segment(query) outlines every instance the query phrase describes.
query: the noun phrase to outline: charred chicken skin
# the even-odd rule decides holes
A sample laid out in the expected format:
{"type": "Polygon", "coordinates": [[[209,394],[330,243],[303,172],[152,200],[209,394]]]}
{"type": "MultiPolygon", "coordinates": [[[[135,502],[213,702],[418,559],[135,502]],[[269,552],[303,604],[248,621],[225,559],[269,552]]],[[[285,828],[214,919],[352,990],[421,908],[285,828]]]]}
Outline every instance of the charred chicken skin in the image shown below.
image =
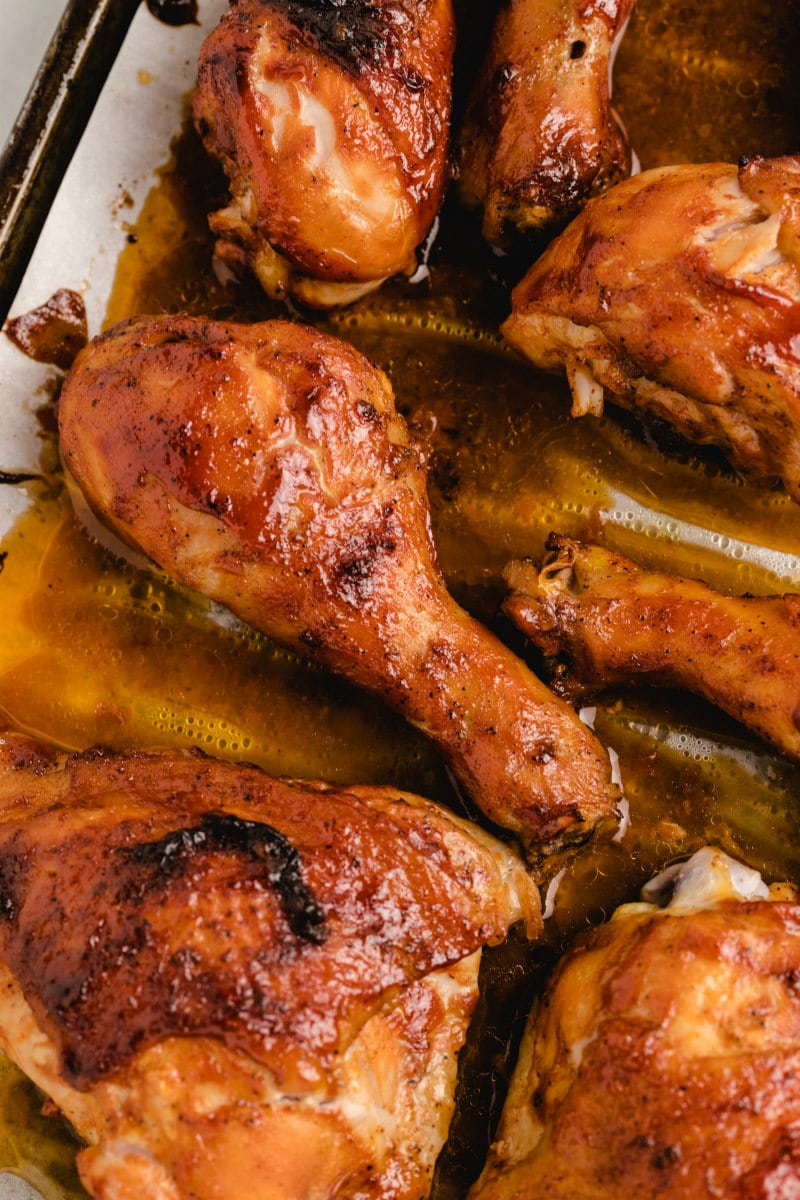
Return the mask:
{"type": "Polygon", "coordinates": [[[800,1180],[797,1116],[800,1111],[800,1000],[796,984],[800,963],[800,904],[787,884],[765,888],[757,874],[708,847],[668,877],[676,890],[667,907],[649,901],[622,906],[608,923],[579,940],[559,966],[544,999],[530,1020],[489,1163],[469,1200],[651,1200],[762,1199],[793,1196],[800,1180]]]}
{"type": "Polygon", "coordinates": [[[738,168],[730,164],[684,165],[652,170],[625,181],[591,202],[535,264],[512,294],[512,312],[502,328],[507,341],[539,367],[566,371],[573,397],[573,415],[601,412],[605,394],[626,408],[665,420],[691,441],[717,444],[741,472],[761,479],[779,477],[792,497],[800,500],[800,156],[768,160],[754,158],[738,168]]]}
{"type": "Polygon", "coordinates": [[[292,1200],[343,1197],[417,1199],[426,1193],[452,1112],[458,1054],[475,1003],[480,947],[503,940],[510,925],[523,919],[532,933],[540,927],[538,896],[520,860],[489,835],[424,800],[385,788],[335,789],[319,783],[274,780],[255,767],[215,761],[195,752],[55,755],[31,739],[9,733],[0,737],[0,979],[0,1045],[63,1111],[89,1146],[77,1156],[81,1179],[97,1200],[292,1200]]]}
{"type": "Polygon", "coordinates": [[[511,563],[504,574],[510,591],[503,608],[550,661],[554,689],[573,698],[585,689],[617,685],[647,684],[683,688],[703,697],[756,732],[788,756],[800,762],[800,595],[762,597],[725,595],[700,582],[637,568],[633,562],[600,548],[552,534],[547,544],[551,555],[541,572],[528,560],[511,563]]]}
{"type": "Polygon", "coordinates": [[[342,341],[285,321],[243,326],[169,316],[133,319],[95,340],[77,359],[61,393],[59,418],[64,462],[92,508],[112,529],[187,586],[222,602],[250,624],[381,696],[436,741],[471,797],[492,821],[517,832],[534,853],[560,841],[586,837],[597,824],[614,818],[616,797],[606,754],[568,705],[558,699],[494,636],[457,606],[446,590],[432,543],[423,461],[396,409],[386,375],[342,341]]]}
{"type": "Polygon", "coordinates": [[[222,258],[243,253],[268,294],[278,297],[290,295],[316,308],[348,303],[396,273],[414,271],[416,247],[425,239],[442,201],[447,175],[454,23],[450,0],[313,3],[308,0],[242,0],[232,6],[202,48],[194,106],[195,122],[208,150],[220,161],[230,181],[231,205],[210,217],[222,258]]]}
{"type": "Polygon", "coordinates": [[[548,226],[574,216],[592,195],[630,174],[631,152],[610,103],[611,75],[615,51],[636,0],[507,0],[498,15],[490,46],[470,101],[460,135],[460,192],[466,204],[483,209],[483,234],[491,244],[503,245],[510,226],[522,232],[548,226]]]}

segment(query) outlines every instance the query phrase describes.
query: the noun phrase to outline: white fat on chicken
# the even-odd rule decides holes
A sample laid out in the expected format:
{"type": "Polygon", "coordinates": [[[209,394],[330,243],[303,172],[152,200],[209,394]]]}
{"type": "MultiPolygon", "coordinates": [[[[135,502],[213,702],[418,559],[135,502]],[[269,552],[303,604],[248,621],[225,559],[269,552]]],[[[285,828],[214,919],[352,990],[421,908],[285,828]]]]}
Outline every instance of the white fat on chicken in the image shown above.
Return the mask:
{"type": "MultiPolygon", "coordinates": [[[[365,161],[352,158],[346,163],[338,147],[337,128],[334,117],[321,101],[297,83],[284,83],[264,78],[256,78],[255,87],[268,103],[265,112],[271,113],[271,145],[276,156],[281,157],[287,152],[287,141],[291,143],[288,126],[293,125],[309,134],[309,152],[292,169],[304,169],[311,175],[320,176],[328,190],[331,202],[340,206],[341,221],[367,233],[377,224],[400,220],[407,205],[400,180],[395,176],[394,187],[388,187],[393,175],[382,170],[379,175],[372,160],[365,161]]],[[[345,249],[338,246],[326,247],[347,257],[345,249]]]]}

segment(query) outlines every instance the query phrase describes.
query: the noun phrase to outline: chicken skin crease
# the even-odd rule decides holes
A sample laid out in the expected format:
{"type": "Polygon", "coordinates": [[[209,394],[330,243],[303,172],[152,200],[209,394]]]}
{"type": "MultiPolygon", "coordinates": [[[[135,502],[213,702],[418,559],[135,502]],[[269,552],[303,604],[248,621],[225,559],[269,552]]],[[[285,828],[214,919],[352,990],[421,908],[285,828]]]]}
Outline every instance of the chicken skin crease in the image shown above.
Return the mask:
{"type": "Polygon", "coordinates": [[[345,0],[320,3],[309,0],[242,0],[231,7],[202,46],[194,105],[195,122],[208,151],[221,162],[230,182],[231,204],[209,218],[223,259],[244,255],[267,293],[279,298],[287,294],[319,308],[351,302],[394,274],[414,271],[416,247],[425,240],[440,206],[447,181],[454,23],[450,0],[345,0]]]}
{"type": "Polygon", "coordinates": [[[767,597],[727,596],[700,582],[641,569],[625,557],[557,535],[551,535],[546,545],[550,555],[540,573],[529,559],[510,563],[503,575],[511,591],[503,606],[508,615],[548,658],[554,690],[573,699],[587,689],[644,684],[683,688],[706,699],[760,735],[788,757],[800,762],[800,594],[767,597]]]}
{"type": "Polygon", "coordinates": [[[98,1200],[325,1200],[350,1197],[416,1200],[425,1195],[452,1114],[459,1052],[476,1002],[481,947],[504,940],[510,925],[523,920],[532,935],[541,928],[538,894],[520,859],[486,833],[425,800],[387,788],[334,788],[322,783],[273,779],[256,767],[213,760],[196,751],[54,754],[28,737],[0,734],[0,1045],[68,1117],[88,1145],[77,1157],[82,1182],[98,1200]]]}
{"type": "Polygon", "coordinates": [[[800,991],[800,911],[795,888],[783,883],[766,888],[757,873],[708,846],[678,868],[671,868],[643,889],[644,902],[621,906],[606,924],[581,937],[562,960],[538,1009],[531,1014],[491,1157],[469,1200],[747,1200],[789,1200],[800,1184],[800,991]],[[649,901],[668,884],[675,888],[668,906],[649,901]]]}
{"type": "Polygon", "coordinates": [[[566,371],[573,397],[573,416],[602,412],[604,393],[623,407],[664,420],[690,441],[717,444],[740,472],[758,479],[780,478],[795,500],[800,500],[800,156],[771,159],[755,158],[738,167],[724,163],[664,167],[628,179],[592,201],[536,262],[512,295],[512,312],[502,328],[508,342],[540,368],[566,371]]]}
{"type": "Polygon", "coordinates": [[[493,245],[505,244],[509,225],[522,232],[565,221],[577,213],[589,197],[630,174],[632,156],[610,102],[612,62],[636,0],[507,0],[497,18],[489,49],[468,106],[459,139],[460,194],[467,205],[483,208],[483,235],[493,245]]]}
{"type": "Polygon", "coordinates": [[[230,608],[248,623],[382,697],[436,742],[475,802],[495,823],[513,830],[537,853],[552,843],[585,838],[599,822],[614,819],[616,794],[606,753],[567,704],[555,696],[492,634],[458,607],[446,590],[432,543],[424,463],[396,409],[386,376],[346,343],[300,325],[277,321],[247,326],[168,316],[133,319],[97,339],[79,355],[61,393],[59,415],[63,460],[94,511],[116,532],[181,582],[230,608]]]}

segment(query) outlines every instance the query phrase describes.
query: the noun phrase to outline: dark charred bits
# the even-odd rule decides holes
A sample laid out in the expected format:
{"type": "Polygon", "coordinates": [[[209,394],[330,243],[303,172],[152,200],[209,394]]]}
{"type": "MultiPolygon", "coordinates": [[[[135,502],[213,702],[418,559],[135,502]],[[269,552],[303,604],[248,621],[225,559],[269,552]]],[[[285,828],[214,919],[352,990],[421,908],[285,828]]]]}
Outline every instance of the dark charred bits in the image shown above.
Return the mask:
{"type": "Polygon", "coordinates": [[[323,54],[351,75],[359,76],[364,69],[385,64],[391,53],[392,33],[392,12],[365,0],[274,0],[274,7],[284,13],[306,43],[323,54]]]}
{"type": "Polygon", "coordinates": [[[66,370],[71,366],[77,354],[87,344],[88,332],[85,308],[82,297],[70,289],[59,289],[42,305],[20,316],[7,321],[4,330],[9,339],[25,354],[36,361],[50,364],[66,370]]]}
{"type": "Polygon", "coordinates": [[[300,856],[292,844],[278,831],[266,823],[255,822],[227,814],[211,812],[205,815],[199,825],[171,833],[153,843],[147,843],[117,852],[132,861],[142,873],[136,883],[141,892],[160,885],[171,876],[182,874],[191,860],[201,854],[225,852],[239,854],[264,864],[265,883],[275,892],[292,933],[297,937],[315,944],[322,944],[328,936],[323,913],[303,880],[300,856]]]}
{"type": "Polygon", "coordinates": [[[147,8],[151,14],[163,23],[172,26],[180,26],[188,24],[198,24],[197,0],[147,0],[147,8]]]}

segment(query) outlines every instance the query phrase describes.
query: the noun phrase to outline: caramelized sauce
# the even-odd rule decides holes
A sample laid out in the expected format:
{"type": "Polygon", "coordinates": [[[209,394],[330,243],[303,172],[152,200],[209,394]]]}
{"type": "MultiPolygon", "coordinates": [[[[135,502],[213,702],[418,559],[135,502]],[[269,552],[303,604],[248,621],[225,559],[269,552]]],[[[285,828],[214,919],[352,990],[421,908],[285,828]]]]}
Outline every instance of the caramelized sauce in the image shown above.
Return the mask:
{"type": "Polygon", "coordinates": [[[80,295],[69,289],[59,289],[41,306],[8,321],[4,327],[4,332],[23,353],[37,361],[68,369],[81,348],[86,345],[88,334],[85,306],[80,295]]]}
{"type": "MultiPolygon", "coordinates": [[[[312,320],[354,343],[389,372],[401,409],[429,451],[431,500],[440,561],[457,598],[524,653],[517,635],[497,617],[502,568],[511,556],[539,556],[549,530],[597,540],[651,567],[698,577],[732,592],[800,592],[800,509],[779,490],[757,489],[739,479],[715,452],[697,451],[610,408],[601,420],[570,421],[568,388],[520,363],[504,348],[495,330],[508,310],[508,288],[528,266],[532,249],[496,261],[481,241],[476,220],[449,200],[424,282],[395,281],[351,308],[312,320]]],[[[7,634],[0,642],[0,703],[13,724],[67,748],[196,745],[216,755],[255,762],[274,773],[393,784],[451,803],[457,802],[434,752],[397,717],[148,570],[136,568],[94,542],[73,514],[48,440],[43,451],[44,482],[29,485],[31,507],[3,542],[0,596],[7,634]]],[[[622,840],[551,866],[542,888],[555,903],[546,946],[489,955],[481,1019],[465,1053],[466,1072],[458,1119],[437,1180],[437,1196],[461,1196],[479,1165],[488,1112],[503,1096],[487,1065],[538,984],[538,971],[575,930],[605,917],[665,863],[710,839],[774,878],[800,879],[800,772],[699,702],[656,692],[602,697],[593,718],[599,737],[618,752],[631,819],[622,840]]],[[[759,0],[686,8],[680,0],[640,0],[617,60],[615,99],[643,166],[797,151],[800,83],[795,67],[800,33],[790,7],[759,0]]],[[[206,212],[225,203],[226,187],[187,125],[144,206],[119,261],[105,325],[139,312],[178,311],[251,321],[286,314],[250,281],[225,285],[214,275],[206,212]]],[[[76,1195],[75,1176],[63,1173],[73,1150],[36,1126],[35,1147],[21,1153],[20,1094],[32,1105],[28,1088],[9,1067],[3,1102],[13,1116],[0,1137],[0,1163],[41,1163],[51,1195],[76,1195]]],[[[485,41],[464,2],[456,108],[485,41]]]]}
{"type": "Polygon", "coordinates": [[[180,26],[188,24],[196,24],[198,15],[197,0],[147,0],[147,8],[154,17],[166,24],[172,26],[180,26]]]}

